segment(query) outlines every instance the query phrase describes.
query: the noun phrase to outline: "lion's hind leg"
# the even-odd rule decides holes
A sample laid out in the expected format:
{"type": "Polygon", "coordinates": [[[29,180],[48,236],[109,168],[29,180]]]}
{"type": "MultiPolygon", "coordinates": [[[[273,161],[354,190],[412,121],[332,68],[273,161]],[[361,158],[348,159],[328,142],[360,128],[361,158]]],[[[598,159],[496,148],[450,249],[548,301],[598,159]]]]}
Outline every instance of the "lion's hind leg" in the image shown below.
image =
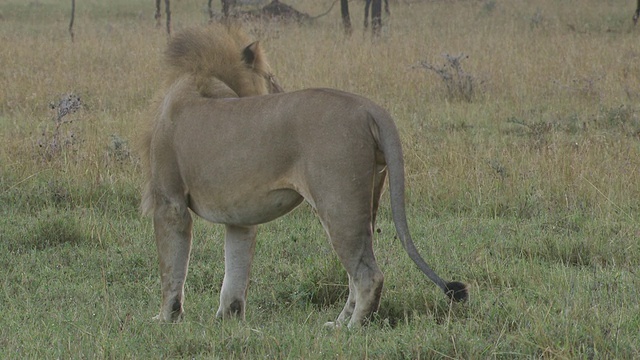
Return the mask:
{"type": "Polygon", "coordinates": [[[153,222],[160,265],[162,296],[162,303],[160,313],[155,319],[172,322],[180,321],[183,317],[184,285],[186,278],[191,246],[192,226],[192,218],[185,202],[169,200],[165,198],[164,201],[156,201],[153,222]]]}
{"type": "Polygon", "coordinates": [[[353,288],[355,291],[355,297],[356,301],[354,310],[348,325],[350,327],[359,326],[363,325],[378,308],[380,301],[384,277],[377,265],[372,251],[365,251],[358,264],[353,268],[351,268],[351,272],[355,272],[355,275],[351,276],[353,279],[353,288]]]}
{"type": "Polygon", "coordinates": [[[335,322],[330,322],[325,325],[330,326],[343,324],[347,323],[350,319],[355,309],[356,302],[356,298],[355,293],[356,295],[355,285],[353,281],[349,275],[349,293],[348,298],[344,307],[335,322]]]}
{"type": "Polygon", "coordinates": [[[343,203],[338,206],[333,206],[326,208],[320,203],[317,209],[319,216],[324,227],[330,238],[332,245],[349,276],[349,296],[346,304],[335,323],[328,323],[327,326],[340,326],[346,324],[350,327],[363,325],[373,313],[378,310],[383,284],[383,275],[376,262],[372,245],[372,230],[371,195],[367,195],[367,201],[348,203],[343,203]]]}

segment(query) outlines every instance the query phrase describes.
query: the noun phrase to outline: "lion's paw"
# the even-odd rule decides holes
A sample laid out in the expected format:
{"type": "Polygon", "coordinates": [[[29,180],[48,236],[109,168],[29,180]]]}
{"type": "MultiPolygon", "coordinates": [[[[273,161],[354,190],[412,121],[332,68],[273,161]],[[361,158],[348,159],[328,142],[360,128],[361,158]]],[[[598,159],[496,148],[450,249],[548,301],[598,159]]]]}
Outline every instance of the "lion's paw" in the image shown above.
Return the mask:
{"type": "Polygon", "coordinates": [[[343,324],[341,322],[335,321],[328,321],[330,322],[326,322],[323,326],[324,328],[334,330],[332,329],[337,329],[342,328],[343,324]]]}

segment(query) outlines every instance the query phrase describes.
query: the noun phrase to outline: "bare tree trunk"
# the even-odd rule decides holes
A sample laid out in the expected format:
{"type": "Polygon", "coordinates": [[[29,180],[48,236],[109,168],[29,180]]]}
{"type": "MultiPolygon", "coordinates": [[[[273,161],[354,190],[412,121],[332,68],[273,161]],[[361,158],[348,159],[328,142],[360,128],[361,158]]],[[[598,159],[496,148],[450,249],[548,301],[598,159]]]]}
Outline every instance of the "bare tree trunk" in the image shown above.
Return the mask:
{"type": "Polygon", "coordinates": [[[372,21],[372,34],[375,36],[379,36],[382,24],[381,17],[381,11],[382,7],[381,4],[381,0],[372,0],[371,15],[372,21]]]}
{"type": "Polygon", "coordinates": [[[75,13],[75,0],[72,0],[71,13],[70,21],[68,30],[71,38],[71,41],[74,42],[74,35],[73,28],[75,13]]]}
{"type": "Polygon", "coordinates": [[[212,22],[213,20],[214,15],[212,7],[212,0],[208,0],[208,7],[209,21],[212,22]]]}
{"type": "Polygon", "coordinates": [[[222,11],[224,15],[225,19],[226,18],[229,16],[230,12],[233,8],[235,5],[235,0],[221,0],[222,6],[222,11]]]}
{"type": "Polygon", "coordinates": [[[168,35],[172,34],[171,33],[171,19],[170,4],[170,0],[165,0],[165,4],[166,20],[166,30],[168,35]]]}
{"type": "Polygon", "coordinates": [[[161,0],[157,0],[155,1],[156,7],[156,11],[154,17],[154,18],[156,21],[156,27],[160,27],[161,25],[160,21],[161,17],[161,0]]]}
{"type": "Polygon", "coordinates": [[[634,25],[636,25],[639,17],[640,17],[640,0],[638,0],[637,7],[633,17],[634,25]]]}
{"type": "Polygon", "coordinates": [[[368,29],[369,23],[369,13],[371,2],[371,0],[367,0],[365,1],[364,20],[364,26],[365,30],[368,29]]]}
{"type": "Polygon", "coordinates": [[[346,35],[351,35],[353,30],[352,29],[349,12],[348,0],[341,0],[341,11],[342,21],[344,29],[346,35]]]}
{"type": "MultiPolygon", "coordinates": [[[[170,4],[170,0],[165,0],[166,25],[166,30],[168,35],[170,36],[171,32],[171,19],[170,4]]],[[[157,0],[155,1],[156,7],[156,11],[154,17],[156,21],[156,26],[159,27],[161,26],[161,0],[157,0]]]]}
{"type": "MultiPolygon", "coordinates": [[[[365,3],[364,24],[365,31],[368,28],[369,24],[369,12],[372,0],[366,0],[365,3]]],[[[385,9],[385,13],[390,16],[390,12],[388,0],[384,0],[385,9]]]]}

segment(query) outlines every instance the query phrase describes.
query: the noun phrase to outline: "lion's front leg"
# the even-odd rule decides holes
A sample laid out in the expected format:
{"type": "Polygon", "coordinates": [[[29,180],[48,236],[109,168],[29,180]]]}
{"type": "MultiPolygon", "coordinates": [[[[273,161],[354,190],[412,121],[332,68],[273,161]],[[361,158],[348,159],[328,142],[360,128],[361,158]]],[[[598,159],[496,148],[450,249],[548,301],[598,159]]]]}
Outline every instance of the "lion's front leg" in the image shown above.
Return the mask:
{"type": "Polygon", "coordinates": [[[257,231],[257,226],[244,227],[228,225],[226,226],[225,249],[225,274],[222,286],[220,298],[220,305],[215,317],[226,319],[236,317],[244,320],[245,314],[246,297],[249,281],[249,276],[255,248],[255,242],[257,231]]]}
{"type": "Polygon", "coordinates": [[[171,322],[179,321],[183,318],[184,285],[186,278],[190,253],[191,241],[192,218],[185,204],[167,202],[157,207],[154,211],[154,228],[160,265],[162,294],[162,303],[160,313],[154,319],[171,322]]]}

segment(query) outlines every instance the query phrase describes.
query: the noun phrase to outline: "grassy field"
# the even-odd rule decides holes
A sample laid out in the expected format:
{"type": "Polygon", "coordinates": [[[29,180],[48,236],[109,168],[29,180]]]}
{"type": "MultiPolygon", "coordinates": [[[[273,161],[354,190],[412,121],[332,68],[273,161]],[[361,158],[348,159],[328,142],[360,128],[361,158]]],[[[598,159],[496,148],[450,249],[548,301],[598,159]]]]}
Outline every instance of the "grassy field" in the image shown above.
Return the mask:
{"type": "MultiPolygon", "coordinates": [[[[154,25],[152,1],[82,1],[77,4],[74,43],[67,34],[70,0],[1,0],[0,7],[0,254],[1,282],[0,357],[10,359],[35,358],[340,358],[462,358],[567,358],[625,359],[640,358],[640,102],[640,28],[632,28],[633,1],[503,1],[391,1],[391,13],[378,40],[361,29],[362,3],[351,1],[355,34],[343,37],[338,9],[308,25],[251,23],[246,27],[267,49],[272,67],[285,90],[329,86],[365,95],[387,108],[397,120],[405,147],[409,193],[408,212],[414,240],[428,262],[445,278],[469,283],[472,298],[465,304],[451,304],[411,263],[395,238],[386,196],[382,206],[374,248],[386,280],[380,310],[368,328],[330,331],[321,326],[338,315],[346,299],[346,276],[308,205],[261,228],[249,293],[247,322],[214,320],[223,273],[222,228],[196,220],[193,252],[186,288],[186,321],[175,325],[153,323],[160,304],[159,275],[151,221],[138,211],[142,176],[134,145],[139,122],[162,81],[161,56],[168,36],[154,25]]],[[[174,29],[206,24],[205,1],[172,1],[174,29]]],[[[299,10],[318,15],[331,1],[289,0],[299,10]]]]}

